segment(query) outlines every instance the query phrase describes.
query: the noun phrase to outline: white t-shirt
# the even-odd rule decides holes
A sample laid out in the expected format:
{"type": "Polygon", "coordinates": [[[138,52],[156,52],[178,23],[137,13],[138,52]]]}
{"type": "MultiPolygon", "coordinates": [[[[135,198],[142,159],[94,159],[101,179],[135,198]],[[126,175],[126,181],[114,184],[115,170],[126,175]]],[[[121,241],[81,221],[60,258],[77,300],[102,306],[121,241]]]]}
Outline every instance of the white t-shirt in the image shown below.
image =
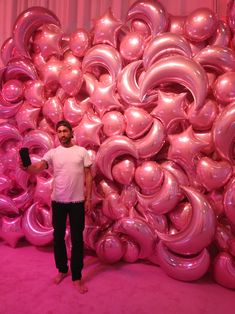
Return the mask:
{"type": "Polygon", "coordinates": [[[79,202],[84,200],[84,167],[89,167],[92,163],[89,155],[86,149],[79,146],[75,145],[71,147],[67,147],[59,146],[55,148],[50,150],[44,155],[42,159],[46,161],[50,165],[52,165],[54,174],[54,178],[52,196],[52,200],[65,203],[72,202],[79,202]]]}

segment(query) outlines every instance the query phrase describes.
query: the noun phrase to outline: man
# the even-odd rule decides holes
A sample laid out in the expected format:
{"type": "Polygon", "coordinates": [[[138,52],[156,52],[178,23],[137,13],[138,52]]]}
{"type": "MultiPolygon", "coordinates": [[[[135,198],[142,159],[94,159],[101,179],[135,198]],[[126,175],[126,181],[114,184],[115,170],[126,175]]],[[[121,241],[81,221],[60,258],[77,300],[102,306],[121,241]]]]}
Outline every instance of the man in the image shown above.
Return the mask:
{"type": "Polygon", "coordinates": [[[90,169],[91,161],[86,149],[72,143],[73,133],[72,127],[69,122],[65,120],[60,120],[56,126],[56,131],[61,145],[48,151],[43,157],[42,160],[27,167],[26,171],[30,174],[37,174],[52,165],[54,180],[52,195],[52,222],[54,230],[54,257],[58,273],[54,280],[57,285],[68,275],[68,265],[65,241],[66,221],[68,215],[69,217],[72,247],[71,256],[71,261],[70,265],[73,283],[80,293],[86,293],[87,289],[82,280],[83,256],[83,233],[85,221],[85,208],[88,213],[91,209],[92,178],[90,169]],[[86,186],[84,191],[84,181],[86,186]]]}

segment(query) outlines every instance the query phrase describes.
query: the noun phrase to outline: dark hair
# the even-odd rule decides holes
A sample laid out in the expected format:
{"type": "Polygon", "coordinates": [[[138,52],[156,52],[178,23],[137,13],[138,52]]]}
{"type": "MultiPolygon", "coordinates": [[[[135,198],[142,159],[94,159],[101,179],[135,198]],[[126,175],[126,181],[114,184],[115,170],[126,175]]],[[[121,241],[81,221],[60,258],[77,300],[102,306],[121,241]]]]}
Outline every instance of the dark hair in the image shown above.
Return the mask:
{"type": "Polygon", "coordinates": [[[56,127],[56,132],[60,126],[62,126],[66,127],[71,131],[72,131],[72,127],[70,123],[66,120],[59,120],[61,121],[57,122],[56,127]]]}

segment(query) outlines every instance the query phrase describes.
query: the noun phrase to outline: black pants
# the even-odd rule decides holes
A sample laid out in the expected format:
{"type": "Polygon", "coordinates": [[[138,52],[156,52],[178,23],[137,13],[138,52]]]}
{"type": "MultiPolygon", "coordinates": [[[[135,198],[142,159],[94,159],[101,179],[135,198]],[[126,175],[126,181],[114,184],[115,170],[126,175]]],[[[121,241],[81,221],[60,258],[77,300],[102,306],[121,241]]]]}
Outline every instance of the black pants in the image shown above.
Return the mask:
{"type": "Polygon", "coordinates": [[[65,241],[65,237],[67,216],[69,216],[71,239],[72,246],[71,255],[71,260],[70,265],[72,276],[72,280],[80,280],[82,276],[81,274],[83,266],[83,233],[85,222],[85,217],[84,202],[74,203],[61,203],[52,201],[52,222],[54,230],[54,255],[56,266],[59,271],[63,273],[67,273],[68,269],[68,261],[65,241]]]}

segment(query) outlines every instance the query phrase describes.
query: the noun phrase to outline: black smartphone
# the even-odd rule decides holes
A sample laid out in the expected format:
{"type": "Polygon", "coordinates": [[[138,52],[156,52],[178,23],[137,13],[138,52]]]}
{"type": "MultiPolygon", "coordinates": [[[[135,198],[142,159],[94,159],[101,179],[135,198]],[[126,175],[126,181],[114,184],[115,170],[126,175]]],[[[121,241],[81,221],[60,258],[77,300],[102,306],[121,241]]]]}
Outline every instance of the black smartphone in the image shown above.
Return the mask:
{"type": "Polygon", "coordinates": [[[31,165],[31,160],[29,154],[29,149],[26,147],[22,147],[19,151],[20,156],[24,167],[27,167],[31,165]]]}

